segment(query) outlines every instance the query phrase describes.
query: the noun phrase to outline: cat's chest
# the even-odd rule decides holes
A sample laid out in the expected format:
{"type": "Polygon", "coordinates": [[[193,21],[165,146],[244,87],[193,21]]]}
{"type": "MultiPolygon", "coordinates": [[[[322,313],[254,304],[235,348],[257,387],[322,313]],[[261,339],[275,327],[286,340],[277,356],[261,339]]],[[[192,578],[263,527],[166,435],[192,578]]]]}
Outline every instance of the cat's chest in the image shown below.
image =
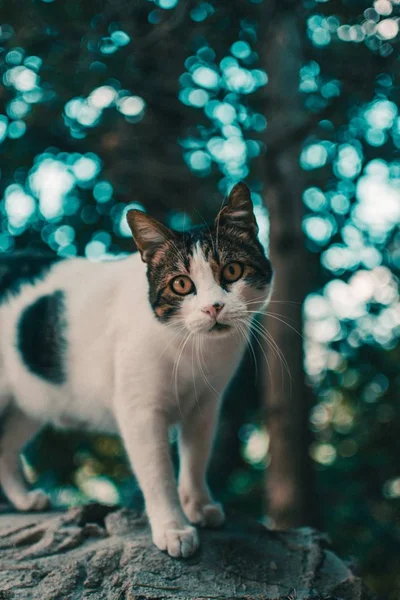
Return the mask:
{"type": "Polygon", "coordinates": [[[195,404],[201,403],[204,398],[212,397],[217,398],[221,396],[237,368],[241,354],[241,349],[231,345],[209,346],[193,343],[182,356],[174,361],[171,368],[170,391],[171,400],[179,403],[181,408],[190,410],[195,404]]]}

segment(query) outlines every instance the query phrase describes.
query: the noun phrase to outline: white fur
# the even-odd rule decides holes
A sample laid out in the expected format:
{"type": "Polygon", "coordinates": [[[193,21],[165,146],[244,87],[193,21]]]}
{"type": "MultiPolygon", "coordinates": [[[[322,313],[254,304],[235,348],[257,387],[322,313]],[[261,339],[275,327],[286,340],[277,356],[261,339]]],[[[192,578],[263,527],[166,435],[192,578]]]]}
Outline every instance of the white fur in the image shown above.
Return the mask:
{"type": "Polygon", "coordinates": [[[245,301],[260,297],[260,291],[251,290],[240,281],[232,285],[232,291],[228,294],[217,284],[200,248],[196,248],[190,273],[198,293],[184,298],[179,320],[175,325],[160,323],[155,317],[148,300],[148,285],[145,265],[137,253],[123,260],[94,264],[84,259],[73,259],[57,263],[42,281],[24,286],[21,293],[0,306],[0,412],[9,404],[13,417],[5,420],[5,433],[0,443],[0,482],[11,501],[21,510],[42,509],[46,501],[41,494],[28,492],[17,468],[18,454],[29,439],[45,422],[63,428],[79,427],[84,429],[121,434],[133,468],[144,493],[155,544],[173,556],[190,556],[199,545],[196,530],[189,523],[216,526],[224,520],[222,508],[212,500],[205,481],[205,473],[217,419],[220,397],[236,369],[243,352],[244,340],[235,332],[225,335],[208,333],[213,323],[210,316],[200,310],[205,306],[217,302],[226,304],[219,317],[220,322],[232,323],[246,311],[245,301]],[[50,383],[28,371],[21,358],[16,343],[16,333],[21,311],[39,297],[61,289],[66,296],[67,382],[60,385],[50,383]],[[168,428],[175,423],[181,423],[180,453],[181,465],[178,492],[169,455],[168,428]]]}

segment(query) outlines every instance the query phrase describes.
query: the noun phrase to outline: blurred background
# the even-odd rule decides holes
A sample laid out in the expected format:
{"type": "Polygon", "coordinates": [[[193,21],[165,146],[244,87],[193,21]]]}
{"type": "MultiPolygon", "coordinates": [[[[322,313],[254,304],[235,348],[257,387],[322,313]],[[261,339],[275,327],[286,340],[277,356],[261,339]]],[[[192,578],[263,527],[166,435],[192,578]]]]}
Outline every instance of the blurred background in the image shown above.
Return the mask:
{"type": "MultiPolygon", "coordinates": [[[[251,188],[262,242],[268,248],[276,271],[275,292],[267,314],[256,322],[261,336],[254,338],[228,394],[209,476],[217,497],[229,507],[253,515],[272,527],[314,525],[329,533],[336,551],[351,560],[370,586],[388,599],[400,597],[400,310],[399,299],[400,233],[399,0],[114,0],[86,2],[82,0],[0,0],[0,150],[1,154],[0,253],[30,248],[52,251],[63,257],[82,255],[94,261],[135,248],[124,217],[129,206],[143,209],[177,229],[213,219],[233,183],[244,179],[251,188]]],[[[24,464],[31,482],[50,491],[54,504],[64,506],[95,500],[110,503],[139,504],[140,496],[118,440],[102,436],[60,435],[47,430],[31,445],[24,464]]]]}

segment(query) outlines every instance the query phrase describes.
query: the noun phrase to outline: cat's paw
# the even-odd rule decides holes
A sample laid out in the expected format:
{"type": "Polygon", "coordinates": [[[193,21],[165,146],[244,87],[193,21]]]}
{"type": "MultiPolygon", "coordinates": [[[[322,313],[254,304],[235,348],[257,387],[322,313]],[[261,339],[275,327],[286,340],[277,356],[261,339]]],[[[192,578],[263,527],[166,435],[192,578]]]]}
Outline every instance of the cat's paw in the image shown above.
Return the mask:
{"type": "Polygon", "coordinates": [[[153,532],[153,542],[160,550],[165,551],[171,556],[177,558],[181,557],[186,558],[191,556],[199,548],[199,541],[198,534],[195,528],[189,525],[178,528],[174,522],[154,531],[153,532]]]}
{"type": "Polygon", "coordinates": [[[206,503],[202,503],[198,501],[187,499],[185,503],[183,503],[182,507],[187,518],[193,525],[197,525],[201,527],[212,528],[216,528],[222,526],[225,521],[225,516],[222,505],[218,503],[210,501],[206,503]]]}
{"type": "Polygon", "coordinates": [[[38,511],[44,511],[50,508],[50,500],[48,496],[43,491],[39,490],[33,490],[28,493],[16,503],[16,507],[20,510],[25,512],[38,511]]]}

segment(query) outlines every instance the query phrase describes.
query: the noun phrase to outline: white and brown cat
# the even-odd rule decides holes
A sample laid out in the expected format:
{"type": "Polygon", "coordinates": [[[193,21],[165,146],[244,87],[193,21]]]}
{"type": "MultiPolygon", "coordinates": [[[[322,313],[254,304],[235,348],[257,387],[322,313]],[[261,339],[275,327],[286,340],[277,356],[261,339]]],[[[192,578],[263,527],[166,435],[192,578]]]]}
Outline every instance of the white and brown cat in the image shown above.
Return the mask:
{"type": "Polygon", "coordinates": [[[48,506],[47,496],[39,490],[29,490],[22,476],[19,461],[23,446],[47,423],[59,428],[75,428],[120,434],[144,495],[154,543],[174,557],[188,557],[197,549],[199,542],[195,525],[216,527],[224,522],[223,508],[212,498],[206,482],[206,469],[218,417],[221,397],[241,358],[246,344],[245,335],[255,311],[265,307],[271,291],[271,266],[257,237],[257,228],[249,190],[242,182],[235,186],[213,225],[199,227],[185,233],[176,233],[140,211],[130,210],[127,216],[139,252],[120,260],[96,263],[80,258],[61,260],[41,256],[13,255],[0,257],[0,483],[6,496],[21,511],[42,510],[48,506]],[[180,475],[176,484],[169,451],[168,428],[179,424],[180,475]]]}

